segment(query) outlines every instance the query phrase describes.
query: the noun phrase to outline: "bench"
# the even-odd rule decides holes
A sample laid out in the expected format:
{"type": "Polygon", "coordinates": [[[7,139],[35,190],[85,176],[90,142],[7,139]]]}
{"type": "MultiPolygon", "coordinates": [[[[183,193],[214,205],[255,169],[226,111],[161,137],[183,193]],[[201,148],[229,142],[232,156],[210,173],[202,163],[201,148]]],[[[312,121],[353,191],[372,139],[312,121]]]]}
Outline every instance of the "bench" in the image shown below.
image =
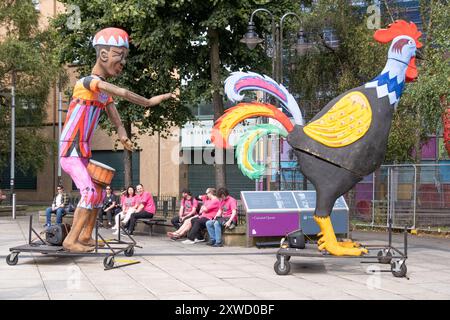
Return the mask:
{"type": "Polygon", "coordinates": [[[135,221],[137,222],[141,222],[149,226],[150,228],[150,235],[153,236],[153,227],[156,225],[163,225],[168,221],[164,218],[154,217],[153,218],[149,218],[139,219],[135,221]]]}

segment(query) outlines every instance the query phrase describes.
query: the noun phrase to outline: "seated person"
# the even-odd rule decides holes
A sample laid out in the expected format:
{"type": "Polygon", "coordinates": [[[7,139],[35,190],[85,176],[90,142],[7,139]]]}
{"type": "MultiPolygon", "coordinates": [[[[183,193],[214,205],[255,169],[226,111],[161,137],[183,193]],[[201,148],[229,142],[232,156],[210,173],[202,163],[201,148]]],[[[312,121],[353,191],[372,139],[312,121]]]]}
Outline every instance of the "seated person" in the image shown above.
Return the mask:
{"type": "Polygon", "coordinates": [[[111,228],[114,230],[113,235],[118,235],[121,221],[122,219],[126,224],[131,217],[131,214],[135,212],[137,197],[135,194],[135,190],[133,186],[129,186],[126,191],[122,193],[121,199],[121,203],[122,211],[118,213],[115,217],[115,225],[111,228]]]}
{"type": "Polygon", "coordinates": [[[150,192],[145,191],[142,184],[138,184],[136,187],[137,194],[136,207],[135,211],[132,213],[127,226],[126,225],[127,231],[131,236],[133,234],[135,227],[137,219],[145,219],[152,218],[156,211],[156,208],[154,202],[153,197],[150,192]]]}
{"type": "Polygon", "coordinates": [[[118,200],[111,187],[112,186],[107,186],[105,190],[106,190],[106,194],[104,199],[102,208],[98,211],[98,220],[100,223],[100,227],[103,227],[103,217],[106,213],[107,217],[108,223],[108,228],[112,227],[113,223],[113,219],[114,215],[120,211],[119,205],[118,204],[118,200]]]}
{"type": "Polygon", "coordinates": [[[167,232],[167,236],[171,238],[171,240],[177,240],[187,235],[187,234],[190,230],[192,226],[192,225],[191,221],[198,215],[194,215],[194,216],[187,218],[183,220],[183,223],[180,228],[173,232],[167,232]]]}
{"type": "MultiPolygon", "coordinates": [[[[201,213],[197,213],[197,211],[195,211],[195,212],[192,216],[188,217],[183,220],[183,223],[179,229],[174,232],[167,232],[167,236],[171,238],[171,240],[177,240],[182,238],[188,234],[192,227],[192,220],[197,217],[201,213]]],[[[194,198],[197,202],[202,204],[200,211],[202,213],[203,203],[208,200],[208,196],[206,195],[199,195],[198,200],[194,198]]]]}
{"type": "Polygon", "coordinates": [[[47,227],[51,226],[51,215],[52,213],[56,213],[56,224],[61,224],[62,222],[62,218],[65,214],[66,212],[66,208],[68,205],[68,198],[67,193],[64,192],[64,190],[63,186],[59,185],[57,188],[57,193],[54,198],[52,204],[52,206],[47,208],[46,211],[46,223],[43,227],[47,227]]]}
{"type": "Polygon", "coordinates": [[[206,222],[206,228],[207,228],[210,240],[208,244],[214,247],[219,247],[223,246],[222,235],[222,227],[233,229],[237,224],[237,200],[230,196],[228,190],[225,188],[219,188],[217,193],[218,197],[221,201],[220,208],[216,215],[213,219],[206,222]]]}
{"type": "Polygon", "coordinates": [[[198,201],[194,198],[189,190],[184,189],[182,192],[182,197],[180,207],[179,214],[172,219],[171,222],[173,226],[178,230],[181,226],[184,220],[185,220],[196,215],[197,213],[197,209],[198,201]]]}
{"type": "Polygon", "coordinates": [[[192,227],[188,234],[188,239],[182,242],[185,244],[191,244],[199,242],[205,241],[202,235],[202,230],[206,228],[206,221],[213,219],[216,215],[220,208],[220,200],[216,197],[216,188],[208,188],[206,191],[206,197],[203,197],[204,203],[200,211],[200,216],[194,217],[191,221],[192,227]]]}

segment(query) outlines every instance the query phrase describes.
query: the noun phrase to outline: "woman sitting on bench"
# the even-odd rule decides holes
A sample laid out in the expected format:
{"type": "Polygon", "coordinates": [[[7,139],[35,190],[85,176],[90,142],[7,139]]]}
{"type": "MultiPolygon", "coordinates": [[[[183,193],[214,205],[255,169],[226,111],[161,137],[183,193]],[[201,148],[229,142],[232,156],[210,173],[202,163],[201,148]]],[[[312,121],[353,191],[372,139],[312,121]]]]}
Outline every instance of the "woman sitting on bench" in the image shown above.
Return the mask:
{"type": "Polygon", "coordinates": [[[136,208],[136,201],[135,190],[133,186],[129,186],[126,191],[126,195],[122,195],[121,198],[122,211],[115,216],[115,225],[111,228],[114,230],[113,234],[116,235],[118,234],[120,227],[120,223],[121,219],[125,225],[131,217],[131,213],[132,214],[135,212],[136,208]]]}
{"type": "Polygon", "coordinates": [[[138,184],[136,187],[137,194],[136,197],[136,208],[132,213],[129,220],[128,224],[126,224],[127,233],[131,235],[133,234],[135,227],[137,219],[149,219],[153,217],[156,211],[156,208],[154,202],[153,197],[151,193],[144,190],[143,184],[138,184]]]}

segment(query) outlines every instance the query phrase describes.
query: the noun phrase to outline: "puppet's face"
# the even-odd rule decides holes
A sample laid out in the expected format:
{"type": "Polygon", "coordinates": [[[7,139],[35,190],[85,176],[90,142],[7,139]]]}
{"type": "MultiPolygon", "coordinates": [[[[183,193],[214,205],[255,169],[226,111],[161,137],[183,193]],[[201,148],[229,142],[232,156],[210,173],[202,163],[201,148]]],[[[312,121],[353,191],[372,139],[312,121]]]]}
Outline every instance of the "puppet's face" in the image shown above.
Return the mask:
{"type": "Polygon", "coordinates": [[[119,75],[122,71],[126,63],[126,59],[128,55],[128,49],[124,47],[119,47],[111,46],[109,50],[103,49],[100,50],[100,54],[99,58],[103,67],[106,71],[107,77],[114,77],[119,75]]]}

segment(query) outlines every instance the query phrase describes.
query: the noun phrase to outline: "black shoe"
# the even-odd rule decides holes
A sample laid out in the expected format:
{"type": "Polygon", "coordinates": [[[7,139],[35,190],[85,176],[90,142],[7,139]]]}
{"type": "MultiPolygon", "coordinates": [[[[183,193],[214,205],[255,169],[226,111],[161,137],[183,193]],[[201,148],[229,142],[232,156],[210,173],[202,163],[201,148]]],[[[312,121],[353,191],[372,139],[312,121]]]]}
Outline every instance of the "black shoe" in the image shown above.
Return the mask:
{"type": "Polygon", "coordinates": [[[215,245],[215,241],[208,241],[207,244],[209,246],[214,246],[215,245]]]}
{"type": "Polygon", "coordinates": [[[221,242],[217,242],[219,243],[216,243],[212,246],[215,247],[223,247],[223,243],[221,242]]]}

